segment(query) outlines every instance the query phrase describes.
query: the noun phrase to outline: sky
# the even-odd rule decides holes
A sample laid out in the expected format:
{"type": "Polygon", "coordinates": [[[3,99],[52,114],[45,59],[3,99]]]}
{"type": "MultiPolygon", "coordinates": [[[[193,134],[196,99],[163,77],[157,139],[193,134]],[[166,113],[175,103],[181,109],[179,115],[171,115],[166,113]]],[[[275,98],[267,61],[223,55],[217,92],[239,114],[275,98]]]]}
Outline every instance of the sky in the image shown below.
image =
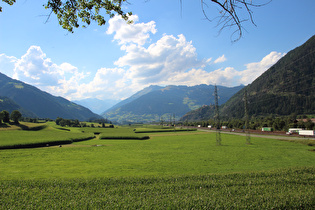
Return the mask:
{"type": "Polygon", "coordinates": [[[220,31],[216,21],[220,10],[210,1],[205,8],[208,16],[212,22],[205,19],[201,9],[200,1],[192,0],[173,0],[129,0],[129,4],[122,5],[124,10],[133,12],[131,18],[134,24],[128,24],[117,16],[111,19],[107,18],[106,26],[100,26],[92,24],[86,28],[79,28],[70,33],[60,27],[58,21],[54,15],[47,19],[49,12],[38,1],[20,0],[11,7],[0,1],[4,11],[0,14],[0,72],[8,76],[35,86],[56,96],[61,96],[71,100],[79,100],[89,98],[97,98],[103,100],[122,100],[151,85],[185,85],[190,86],[202,84],[213,85],[221,85],[230,87],[249,84],[253,81],[288,52],[306,41],[315,34],[315,0],[275,0],[262,7],[253,8],[253,17],[255,25],[248,21],[243,23],[244,31],[240,40],[233,42],[235,28],[227,29],[220,31]]]}

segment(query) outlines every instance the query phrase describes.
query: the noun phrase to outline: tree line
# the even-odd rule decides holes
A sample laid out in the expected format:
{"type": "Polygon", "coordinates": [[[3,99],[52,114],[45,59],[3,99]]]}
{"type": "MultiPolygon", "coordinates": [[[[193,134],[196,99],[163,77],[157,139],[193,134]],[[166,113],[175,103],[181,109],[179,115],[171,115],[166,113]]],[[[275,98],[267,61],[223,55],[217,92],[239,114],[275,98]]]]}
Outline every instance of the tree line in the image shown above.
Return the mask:
{"type": "MultiPolygon", "coordinates": [[[[264,117],[258,117],[252,116],[249,122],[248,129],[254,130],[258,130],[264,127],[270,127],[277,131],[288,131],[289,128],[300,128],[308,130],[315,130],[315,123],[311,121],[311,116],[302,115],[297,117],[295,114],[288,116],[277,116],[271,115],[264,117]]],[[[215,127],[220,127],[225,126],[230,129],[245,129],[245,119],[230,118],[232,119],[221,119],[220,125],[216,125],[215,119],[206,120],[202,121],[189,121],[181,122],[182,125],[187,126],[196,126],[200,125],[202,127],[206,127],[210,126],[215,127]]]]}
{"type": "Polygon", "coordinates": [[[111,121],[109,126],[105,126],[107,125],[105,123],[108,121],[105,119],[98,119],[93,122],[95,122],[99,124],[98,126],[94,125],[93,123],[89,125],[85,122],[81,122],[77,119],[74,120],[61,118],[62,117],[57,117],[57,119],[55,121],[56,125],[59,125],[63,127],[95,127],[110,128],[114,128],[114,125],[111,124],[111,121]]]}

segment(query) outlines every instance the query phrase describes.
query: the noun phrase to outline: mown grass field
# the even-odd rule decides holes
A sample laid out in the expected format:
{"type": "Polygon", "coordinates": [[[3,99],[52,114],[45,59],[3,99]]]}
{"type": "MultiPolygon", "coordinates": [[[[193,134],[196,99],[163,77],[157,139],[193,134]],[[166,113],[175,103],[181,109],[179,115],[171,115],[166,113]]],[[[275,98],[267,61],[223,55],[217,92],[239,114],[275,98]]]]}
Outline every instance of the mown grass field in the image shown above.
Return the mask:
{"type": "MultiPolygon", "coordinates": [[[[94,209],[105,208],[173,208],[187,209],[196,208],[200,209],[219,208],[301,208],[312,209],[315,205],[315,152],[311,151],[315,147],[293,142],[261,138],[252,138],[251,145],[245,144],[245,137],[226,134],[222,134],[222,146],[216,146],[215,133],[194,132],[177,132],[149,133],[150,140],[109,140],[96,138],[91,140],[73,143],[69,145],[28,149],[0,150],[0,208],[4,209],[37,208],[90,208],[94,209]]],[[[68,131],[47,128],[39,131],[24,131],[28,132],[55,132],[55,136],[61,136],[65,133],[80,135],[90,134],[92,128],[72,128],[68,131]]],[[[133,128],[94,128],[103,135],[133,134],[133,128]]],[[[4,131],[0,131],[0,141],[4,131]]]]}
{"type": "Polygon", "coordinates": [[[89,133],[87,132],[83,133],[77,130],[73,130],[70,132],[64,129],[57,129],[50,126],[46,124],[44,125],[40,124],[36,126],[29,123],[25,124],[24,123],[19,126],[21,127],[15,126],[11,126],[17,128],[13,130],[11,129],[6,129],[0,130],[0,148],[15,148],[22,147],[28,144],[30,147],[43,144],[43,145],[47,144],[60,143],[58,144],[67,143],[71,143],[71,141],[78,141],[94,137],[94,133],[89,133]]]}

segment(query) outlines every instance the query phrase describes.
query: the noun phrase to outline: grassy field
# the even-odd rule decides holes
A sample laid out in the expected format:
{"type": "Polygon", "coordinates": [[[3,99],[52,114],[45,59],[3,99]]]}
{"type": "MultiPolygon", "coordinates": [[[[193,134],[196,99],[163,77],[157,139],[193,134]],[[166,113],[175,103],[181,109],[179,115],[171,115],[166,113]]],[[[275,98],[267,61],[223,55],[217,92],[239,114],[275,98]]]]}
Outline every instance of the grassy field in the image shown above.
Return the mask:
{"type": "MultiPolygon", "coordinates": [[[[253,137],[250,145],[245,144],[245,137],[227,134],[222,134],[222,146],[216,146],[216,140],[215,133],[208,133],[196,131],[188,132],[177,132],[149,133],[150,139],[142,141],[134,140],[108,140],[96,138],[91,140],[73,143],[69,145],[28,149],[0,150],[0,208],[4,209],[37,208],[144,208],[181,208],[185,209],[198,208],[303,208],[310,209],[315,206],[315,157],[314,146],[310,146],[297,142],[280,141],[274,139],[253,137]]],[[[54,132],[55,137],[65,134],[82,135],[90,134],[95,131],[101,135],[134,135],[133,128],[86,128],[72,128],[68,131],[58,129],[50,127],[37,131],[23,131],[36,133],[47,132],[54,132]]],[[[1,130],[0,140],[5,132],[17,133],[22,131],[6,131],[1,130]]]]}
{"type": "Polygon", "coordinates": [[[68,144],[74,141],[78,141],[86,139],[93,138],[95,134],[87,132],[83,133],[77,130],[73,130],[70,133],[69,130],[58,127],[52,127],[47,124],[36,124],[24,123],[17,126],[14,125],[8,129],[0,130],[0,149],[7,148],[31,147],[36,147],[48,144],[68,144]]]}
{"type": "Polygon", "coordinates": [[[84,179],[80,178],[70,179],[57,179],[51,180],[44,179],[28,180],[0,181],[0,205],[1,209],[218,209],[314,209],[315,203],[315,193],[314,188],[315,180],[314,176],[315,172],[314,168],[294,169],[276,170],[267,172],[239,173],[181,176],[156,177],[140,178],[136,177],[112,178],[97,178],[84,179]]]}

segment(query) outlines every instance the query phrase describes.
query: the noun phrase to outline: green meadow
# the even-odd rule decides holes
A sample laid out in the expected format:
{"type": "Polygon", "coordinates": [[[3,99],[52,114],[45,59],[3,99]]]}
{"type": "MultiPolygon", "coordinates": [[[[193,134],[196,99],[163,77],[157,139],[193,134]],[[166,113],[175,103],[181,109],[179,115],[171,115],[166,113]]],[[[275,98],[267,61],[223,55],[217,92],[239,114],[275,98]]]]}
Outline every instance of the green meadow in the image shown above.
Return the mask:
{"type": "Polygon", "coordinates": [[[40,208],[90,208],[94,209],[105,208],[149,208],[170,209],[179,208],[183,209],[236,208],[299,208],[312,209],[315,205],[315,163],[314,140],[308,140],[307,144],[297,141],[292,142],[266,138],[252,137],[250,145],[246,144],[245,137],[229,134],[221,134],[222,140],[222,146],[216,146],[216,133],[197,131],[152,132],[153,128],[132,128],[128,127],[108,128],[71,128],[67,130],[48,124],[45,128],[38,130],[0,130],[0,145],[17,145],[38,142],[36,141],[71,140],[72,144],[20,149],[0,149],[0,205],[1,209],[40,208]],[[84,141],[76,141],[92,136],[96,138],[84,141]],[[149,139],[139,139],[144,136],[149,136],[149,139]],[[143,133],[146,129],[151,132],[143,133]]]}

